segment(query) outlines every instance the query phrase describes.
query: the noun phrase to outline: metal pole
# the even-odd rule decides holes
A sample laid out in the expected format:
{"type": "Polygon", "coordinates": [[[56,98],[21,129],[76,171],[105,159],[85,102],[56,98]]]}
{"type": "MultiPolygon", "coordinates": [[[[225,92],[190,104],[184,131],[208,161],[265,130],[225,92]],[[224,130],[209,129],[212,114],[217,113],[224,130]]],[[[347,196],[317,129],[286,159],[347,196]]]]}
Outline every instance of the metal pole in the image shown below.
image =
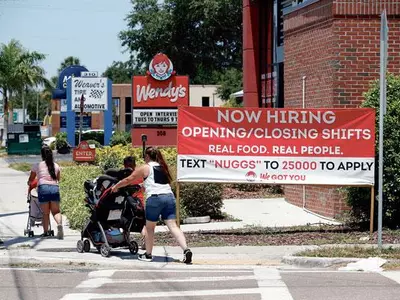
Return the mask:
{"type": "Polygon", "coordinates": [[[36,111],[36,121],[38,121],[39,117],[38,119],[39,111],[39,92],[37,95],[36,111]]]}
{"type": "Polygon", "coordinates": [[[23,123],[24,125],[26,121],[25,110],[25,99],[24,94],[25,90],[23,87],[21,96],[22,98],[22,105],[23,115],[22,113],[23,117],[23,123]]]}
{"type": "Polygon", "coordinates": [[[83,119],[84,103],[84,96],[82,93],[80,104],[81,104],[80,111],[80,118],[79,139],[79,144],[81,143],[82,135],[83,119]]]}
{"type": "Polygon", "coordinates": [[[382,247],[382,225],[383,195],[383,149],[384,127],[384,115],[386,112],[386,67],[387,59],[386,61],[387,51],[387,41],[388,31],[386,15],[385,9],[381,15],[381,26],[380,49],[380,98],[379,121],[379,171],[378,188],[379,192],[378,205],[378,248],[381,249],[382,247]]]}
{"type": "Polygon", "coordinates": [[[371,193],[370,214],[370,232],[371,236],[373,234],[374,216],[374,206],[375,196],[374,198],[375,190],[373,185],[371,188],[371,193]]]}

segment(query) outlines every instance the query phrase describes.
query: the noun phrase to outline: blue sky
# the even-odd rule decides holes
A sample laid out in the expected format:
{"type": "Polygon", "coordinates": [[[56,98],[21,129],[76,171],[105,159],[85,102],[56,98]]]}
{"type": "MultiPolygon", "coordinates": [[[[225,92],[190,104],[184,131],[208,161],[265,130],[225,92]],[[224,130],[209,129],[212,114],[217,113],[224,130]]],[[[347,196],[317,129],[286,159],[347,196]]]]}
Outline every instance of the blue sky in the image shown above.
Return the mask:
{"type": "Polygon", "coordinates": [[[19,40],[26,49],[38,51],[47,55],[46,60],[42,64],[49,78],[57,74],[57,70],[62,60],[68,56],[75,56],[80,58],[82,64],[86,66],[90,71],[97,71],[101,74],[113,61],[128,60],[129,53],[124,53],[117,35],[120,31],[127,28],[125,17],[131,10],[130,0],[0,0],[0,43],[7,43],[13,38],[19,40]]]}

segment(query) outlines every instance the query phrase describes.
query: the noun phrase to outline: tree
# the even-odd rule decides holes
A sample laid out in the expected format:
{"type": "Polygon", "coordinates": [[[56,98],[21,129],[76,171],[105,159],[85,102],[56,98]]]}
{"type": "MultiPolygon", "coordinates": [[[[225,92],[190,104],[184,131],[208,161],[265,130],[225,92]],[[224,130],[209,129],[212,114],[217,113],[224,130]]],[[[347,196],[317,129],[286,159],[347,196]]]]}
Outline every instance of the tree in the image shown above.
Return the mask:
{"type": "Polygon", "coordinates": [[[25,50],[19,42],[15,40],[11,40],[8,44],[2,44],[0,50],[0,89],[3,95],[4,114],[5,132],[5,136],[7,133],[7,125],[9,122],[9,99],[18,92],[20,93],[24,93],[26,88],[32,87],[44,82],[44,70],[37,64],[45,58],[43,54],[36,52],[32,52],[25,50]]]}
{"type": "Polygon", "coordinates": [[[108,67],[102,75],[102,76],[106,77],[110,79],[115,83],[131,83],[132,77],[134,75],[144,74],[146,69],[140,70],[137,68],[132,67],[130,63],[128,62],[114,61],[111,66],[108,67]]]}
{"type": "Polygon", "coordinates": [[[242,79],[243,75],[241,71],[232,68],[232,69],[227,70],[225,73],[221,74],[219,81],[220,86],[217,91],[218,94],[221,99],[226,101],[230,99],[232,94],[242,89],[242,79]]]}
{"type": "MultiPolygon", "coordinates": [[[[400,191],[399,187],[400,159],[400,124],[399,120],[400,112],[400,76],[396,76],[389,74],[387,77],[387,111],[384,120],[384,143],[383,162],[384,166],[383,181],[383,225],[392,228],[397,228],[400,224],[400,191]]],[[[358,222],[362,222],[368,224],[370,210],[369,206],[370,202],[370,188],[347,188],[347,199],[349,204],[352,208],[352,213],[358,222]]],[[[380,151],[378,150],[379,128],[380,90],[379,81],[376,81],[371,88],[365,95],[365,100],[361,107],[370,107],[376,109],[376,157],[380,151]]],[[[376,158],[375,169],[375,184],[378,185],[378,163],[376,158]]],[[[374,192],[378,193],[377,188],[374,192]]]]}
{"type": "Polygon", "coordinates": [[[59,68],[58,69],[58,73],[62,72],[64,69],[70,66],[75,65],[81,65],[80,59],[76,57],[72,56],[68,56],[70,57],[66,57],[61,63],[59,68]]]}
{"type": "Polygon", "coordinates": [[[167,54],[173,62],[178,73],[190,76],[192,83],[215,83],[215,72],[223,72],[228,68],[242,69],[242,0],[166,0],[161,3],[156,0],[132,0],[133,9],[127,17],[128,29],[119,33],[122,43],[130,52],[132,65],[139,67],[147,66],[153,56],[159,52],[167,54]],[[207,78],[210,82],[204,82],[207,78]]]}

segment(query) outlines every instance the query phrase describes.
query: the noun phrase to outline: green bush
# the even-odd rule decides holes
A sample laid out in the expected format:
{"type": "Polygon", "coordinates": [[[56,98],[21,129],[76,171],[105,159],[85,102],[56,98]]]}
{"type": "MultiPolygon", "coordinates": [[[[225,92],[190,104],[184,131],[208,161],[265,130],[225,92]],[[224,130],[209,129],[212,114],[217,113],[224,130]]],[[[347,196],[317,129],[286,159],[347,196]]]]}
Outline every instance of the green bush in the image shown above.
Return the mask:
{"type": "Polygon", "coordinates": [[[181,185],[180,194],[181,204],[184,211],[186,215],[190,217],[209,216],[212,218],[221,218],[222,214],[221,209],[223,205],[222,196],[223,189],[221,184],[211,183],[185,183],[181,185]]]}
{"type": "Polygon", "coordinates": [[[116,131],[113,135],[110,142],[110,146],[121,145],[130,145],[131,143],[131,136],[130,132],[116,131]]]}
{"type": "Polygon", "coordinates": [[[57,150],[61,149],[62,148],[68,147],[67,137],[67,133],[65,132],[60,132],[55,135],[56,139],[55,146],[57,150]]]}
{"type": "Polygon", "coordinates": [[[97,149],[102,148],[102,146],[98,141],[94,140],[87,140],[86,142],[90,145],[94,144],[97,149]]]}
{"type": "Polygon", "coordinates": [[[71,167],[63,167],[62,169],[60,185],[61,201],[61,208],[62,212],[67,218],[69,222],[69,226],[73,229],[78,230],[82,229],[89,215],[89,211],[85,206],[84,198],[85,196],[83,184],[86,180],[95,178],[100,174],[100,170],[98,167],[88,166],[73,166],[71,167]]]}
{"type": "MultiPolygon", "coordinates": [[[[387,80],[387,112],[384,119],[384,154],[383,161],[384,166],[383,179],[383,223],[385,227],[395,228],[400,225],[400,130],[400,124],[399,120],[400,112],[400,76],[388,75],[387,80]]],[[[347,199],[348,203],[352,208],[352,215],[360,222],[369,220],[370,204],[370,188],[347,188],[347,199]]],[[[376,150],[377,158],[379,151],[378,147],[379,135],[379,101],[380,97],[379,82],[375,82],[369,91],[364,95],[366,100],[361,107],[371,107],[376,109],[376,150]]],[[[376,160],[375,169],[375,174],[378,175],[378,160],[376,160]]],[[[375,185],[378,186],[378,179],[376,175],[375,185]]],[[[378,194],[377,188],[375,191],[378,194]]]]}

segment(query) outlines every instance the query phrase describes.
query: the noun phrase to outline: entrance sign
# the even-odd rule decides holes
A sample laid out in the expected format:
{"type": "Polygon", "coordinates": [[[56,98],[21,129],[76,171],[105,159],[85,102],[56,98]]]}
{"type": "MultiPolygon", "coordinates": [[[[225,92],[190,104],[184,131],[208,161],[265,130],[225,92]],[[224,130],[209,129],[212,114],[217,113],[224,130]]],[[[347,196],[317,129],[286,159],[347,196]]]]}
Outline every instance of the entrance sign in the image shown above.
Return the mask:
{"type": "Polygon", "coordinates": [[[90,78],[76,77],[72,79],[72,86],[73,108],[76,111],[80,111],[81,107],[81,98],[84,94],[84,112],[95,111],[102,111],[107,110],[108,107],[107,78],[90,78]]]}
{"type": "Polygon", "coordinates": [[[73,150],[73,160],[79,162],[92,162],[95,160],[96,152],[95,148],[91,148],[89,144],[85,141],[83,141],[74,149],[73,150]]]}
{"type": "Polygon", "coordinates": [[[223,108],[181,107],[178,111],[178,180],[182,182],[242,182],[276,184],[345,185],[374,185],[375,141],[375,109],[269,109],[249,108],[243,109],[223,108]]]}
{"type": "Polygon", "coordinates": [[[177,109],[141,109],[137,109],[133,111],[133,124],[136,125],[177,125],[177,109]]]}

